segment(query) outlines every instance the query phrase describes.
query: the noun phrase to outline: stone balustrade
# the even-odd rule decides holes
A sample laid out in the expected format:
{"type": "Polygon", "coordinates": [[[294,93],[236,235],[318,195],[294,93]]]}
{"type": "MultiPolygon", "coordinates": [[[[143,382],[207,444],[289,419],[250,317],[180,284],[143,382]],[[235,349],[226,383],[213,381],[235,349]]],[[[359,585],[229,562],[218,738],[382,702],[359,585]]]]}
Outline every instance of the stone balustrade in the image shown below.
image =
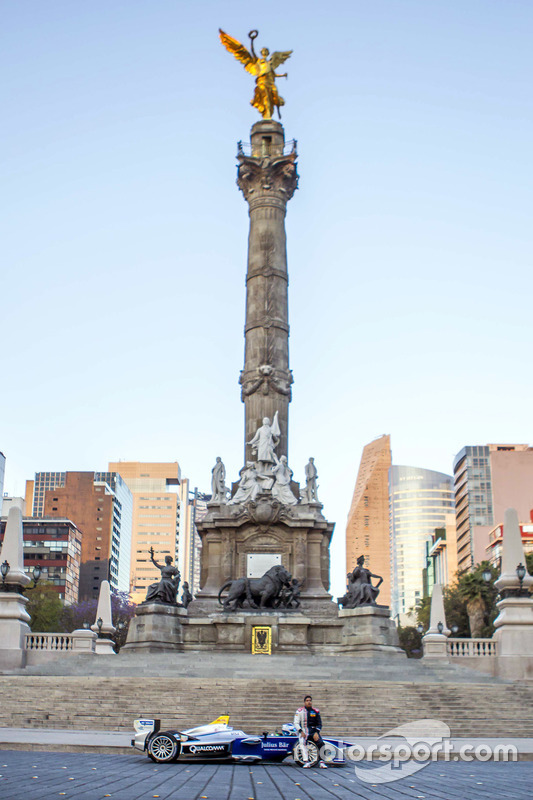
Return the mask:
{"type": "Polygon", "coordinates": [[[487,638],[474,638],[470,639],[462,638],[447,638],[447,655],[451,657],[491,657],[497,655],[497,644],[493,639],[487,638]]]}
{"type": "Polygon", "coordinates": [[[38,665],[42,663],[46,663],[65,654],[66,656],[83,654],[96,655],[96,649],[97,634],[90,630],[81,629],[68,633],[53,632],[49,633],[26,633],[23,639],[23,648],[26,666],[38,665]]]}
{"type": "Polygon", "coordinates": [[[73,650],[73,635],[64,633],[33,633],[25,635],[25,650],[54,651],[66,651],[73,650]]]}

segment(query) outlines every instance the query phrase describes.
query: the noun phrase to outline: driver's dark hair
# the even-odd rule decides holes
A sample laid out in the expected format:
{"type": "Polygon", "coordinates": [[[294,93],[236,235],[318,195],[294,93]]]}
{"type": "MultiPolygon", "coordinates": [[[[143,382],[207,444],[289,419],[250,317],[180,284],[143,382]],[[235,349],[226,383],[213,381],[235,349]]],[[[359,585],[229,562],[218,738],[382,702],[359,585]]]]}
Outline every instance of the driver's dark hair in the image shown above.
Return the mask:
{"type": "Polygon", "coordinates": [[[304,698],[304,704],[307,699],[311,699],[312,701],[312,696],[310,695],[306,695],[304,698]]]}

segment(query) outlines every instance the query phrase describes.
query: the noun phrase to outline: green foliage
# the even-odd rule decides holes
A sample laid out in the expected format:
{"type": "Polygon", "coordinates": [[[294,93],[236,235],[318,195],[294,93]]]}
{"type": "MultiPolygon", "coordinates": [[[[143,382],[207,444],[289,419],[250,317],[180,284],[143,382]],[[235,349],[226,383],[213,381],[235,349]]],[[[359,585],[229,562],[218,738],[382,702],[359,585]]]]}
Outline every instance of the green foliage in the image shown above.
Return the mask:
{"type": "Polygon", "coordinates": [[[54,632],[61,630],[60,625],[60,619],[63,612],[63,604],[53,583],[42,581],[37,586],[26,590],[25,595],[29,600],[26,609],[31,618],[30,625],[32,632],[37,632],[41,633],[54,632]]]}
{"type": "Polygon", "coordinates": [[[400,646],[407,654],[408,658],[421,658],[423,654],[422,636],[414,626],[404,626],[398,625],[398,633],[400,646]]]}
{"type": "MultiPolygon", "coordinates": [[[[483,615],[484,625],[480,634],[483,638],[492,636],[494,631],[493,622],[497,614],[496,601],[498,593],[494,583],[499,574],[497,569],[491,566],[488,561],[483,561],[470,572],[464,572],[457,574],[455,583],[443,588],[444,605],[447,625],[451,629],[456,625],[459,631],[452,633],[454,637],[466,638],[470,637],[470,623],[467,605],[472,601],[481,601],[484,607],[483,615]],[[492,577],[489,583],[483,580],[482,573],[487,568],[491,571],[492,577]]],[[[429,628],[431,598],[423,598],[415,609],[417,622],[422,624],[425,631],[429,628]]]]}
{"type": "Polygon", "coordinates": [[[526,553],[526,564],[527,570],[530,575],[533,575],[533,551],[531,552],[526,553]]]}

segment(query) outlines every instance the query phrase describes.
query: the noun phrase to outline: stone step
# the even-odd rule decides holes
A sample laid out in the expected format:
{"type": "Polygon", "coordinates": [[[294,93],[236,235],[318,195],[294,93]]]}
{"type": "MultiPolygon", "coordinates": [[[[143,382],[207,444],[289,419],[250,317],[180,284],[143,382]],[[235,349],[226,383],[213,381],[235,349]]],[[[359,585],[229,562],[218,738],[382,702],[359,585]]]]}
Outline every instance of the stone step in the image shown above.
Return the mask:
{"type": "Polygon", "coordinates": [[[383,734],[402,723],[423,719],[437,719],[448,723],[454,736],[533,736],[533,686],[505,683],[479,684],[393,682],[296,680],[250,680],[171,677],[162,682],[159,678],[98,677],[4,676],[1,680],[0,726],[90,730],[131,730],[134,718],[146,715],[161,718],[164,726],[183,728],[205,723],[222,713],[230,713],[231,724],[253,733],[271,730],[292,719],[293,712],[306,693],[311,693],[322,710],[328,730],[344,736],[369,736],[383,734]]]}

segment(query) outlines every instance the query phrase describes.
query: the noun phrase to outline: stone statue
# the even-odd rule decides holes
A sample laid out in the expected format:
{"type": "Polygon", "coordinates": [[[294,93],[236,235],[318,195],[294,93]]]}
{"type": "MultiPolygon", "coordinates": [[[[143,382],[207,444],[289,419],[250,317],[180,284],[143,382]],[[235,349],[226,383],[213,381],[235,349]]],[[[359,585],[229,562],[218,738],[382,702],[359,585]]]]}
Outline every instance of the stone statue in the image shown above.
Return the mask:
{"type": "Polygon", "coordinates": [[[291,479],[293,474],[292,470],[288,466],[287,457],[283,455],[272,469],[275,479],[272,489],[272,497],[287,505],[293,505],[297,503],[297,499],[293,494],[290,488],[291,479]]]}
{"type": "Polygon", "coordinates": [[[239,486],[233,498],[229,501],[228,505],[246,502],[250,500],[255,500],[261,488],[257,480],[257,474],[254,462],[247,462],[246,466],[240,470],[240,481],[239,486]]]}
{"type": "Polygon", "coordinates": [[[224,611],[233,611],[243,608],[243,603],[247,602],[250,609],[262,608],[274,608],[284,586],[290,586],[291,574],[281,565],[274,565],[260,578],[243,578],[227,581],[221,588],[218,595],[218,601],[223,607],[224,611]],[[226,589],[230,589],[227,596],[222,602],[221,596],[226,589]]]}
{"type": "Polygon", "coordinates": [[[347,592],[342,598],[338,598],[337,603],[345,608],[351,609],[366,605],[377,605],[376,601],[383,578],[372,573],[364,567],[364,556],[360,556],[357,560],[357,565],[352,573],[348,573],[348,581],[347,592]],[[371,578],[379,579],[379,583],[374,587],[372,583],[371,578]]]}
{"type": "Polygon", "coordinates": [[[296,608],[300,607],[300,596],[302,587],[302,583],[295,578],[293,578],[288,586],[283,586],[280,594],[276,602],[277,607],[290,609],[291,608],[296,608]]]}
{"type": "Polygon", "coordinates": [[[184,608],[187,608],[190,603],[193,599],[192,595],[189,588],[189,584],[186,580],[183,584],[182,589],[181,603],[184,608]]]}
{"type": "Polygon", "coordinates": [[[212,493],[212,502],[219,503],[226,503],[227,488],[225,483],[226,473],[225,467],[220,457],[217,457],[215,465],[212,470],[212,479],[211,483],[212,493]]]}
{"type": "Polygon", "coordinates": [[[275,448],[278,444],[280,439],[280,430],[278,420],[278,412],[276,412],[271,426],[268,416],[263,419],[263,424],[256,432],[252,440],[247,443],[257,455],[257,461],[266,464],[277,464],[278,460],[275,452],[275,448]]]}
{"type": "Polygon", "coordinates": [[[173,605],[177,605],[176,597],[180,581],[180,574],[178,569],[172,565],[172,558],[168,554],[165,558],[165,566],[162,566],[155,561],[153,546],[150,549],[151,562],[161,571],[161,577],[159,582],[151,584],[148,588],[146,598],[144,602],[152,602],[173,605]]]}
{"type": "Polygon", "coordinates": [[[270,53],[267,48],[261,48],[261,57],[257,56],[254,50],[254,41],[259,32],[255,30],[249,32],[251,53],[240,42],[219,29],[220,40],[228,51],[234,55],[236,59],[242,63],[247,71],[256,78],[256,84],[254,96],[251,105],[257,109],[264,119],[271,119],[275,107],[281,119],[280,107],[285,104],[284,99],[279,94],[275,82],[275,78],[287,77],[287,73],[278,74],[274,71],[291,56],[292,51],[276,51],[269,57],[270,53]]]}
{"type": "Polygon", "coordinates": [[[311,457],[305,467],[306,485],[306,498],[307,502],[318,502],[317,489],[317,481],[318,475],[316,467],[314,463],[314,458],[311,457]]]}

